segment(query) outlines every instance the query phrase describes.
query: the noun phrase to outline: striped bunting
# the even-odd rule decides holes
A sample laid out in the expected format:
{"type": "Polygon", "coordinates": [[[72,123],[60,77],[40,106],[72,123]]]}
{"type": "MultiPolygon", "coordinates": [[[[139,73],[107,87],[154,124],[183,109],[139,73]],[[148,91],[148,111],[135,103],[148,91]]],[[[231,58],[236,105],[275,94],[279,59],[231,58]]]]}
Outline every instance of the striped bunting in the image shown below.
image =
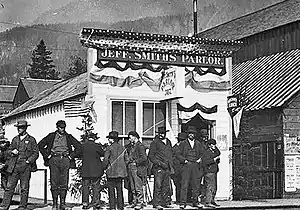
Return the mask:
{"type": "Polygon", "coordinates": [[[65,117],[68,118],[79,117],[87,115],[91,111],[92,107],[92,106],[94,102],[89,102],[91,101],[86,102],[82,101],[64,101],[64,105],[65,117]]]}

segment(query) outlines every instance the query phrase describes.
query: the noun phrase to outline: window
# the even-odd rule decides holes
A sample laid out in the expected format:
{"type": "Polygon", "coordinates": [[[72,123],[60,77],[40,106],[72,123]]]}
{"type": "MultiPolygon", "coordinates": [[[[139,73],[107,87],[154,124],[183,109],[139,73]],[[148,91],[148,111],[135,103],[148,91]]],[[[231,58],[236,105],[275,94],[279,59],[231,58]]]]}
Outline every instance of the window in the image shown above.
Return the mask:
{"type": "Polygon", "coordinates": [[[163,103],[148,101],[120,100],[111,100],[111,126],[112,130],[118,131],[120,136],[123,137],[123,143],[126,144],[127,142],[127,135],[129,131],[134,130],[138,132],[146,146],[149,146],[151,142],[155,135],[155,132],[159,126],[165,126],[166,112],[166,105],[163,103]],[[141,125],[137,125],[137,122],[141,122],[141,125]]]}

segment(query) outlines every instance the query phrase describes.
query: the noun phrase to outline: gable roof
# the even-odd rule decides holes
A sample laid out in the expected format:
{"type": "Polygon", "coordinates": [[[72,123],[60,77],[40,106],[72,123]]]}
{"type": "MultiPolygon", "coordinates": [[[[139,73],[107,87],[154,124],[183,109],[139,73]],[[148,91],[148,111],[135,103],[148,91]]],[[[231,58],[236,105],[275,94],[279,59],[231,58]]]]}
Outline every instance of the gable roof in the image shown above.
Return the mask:
{"type": "Polygon", "coordinates": [[[17,91],[17,86],[4,85],[0,85],[0,102],[13,102],[13,100],[15,95],[16,89],[17,91]]]}
{"type": "Polygon", "coordinates": [[[236,94],[240,92],[242,86],[245,90],[247,99],[250,101],[246,108],[248,110],[254,110],[277,107],[283,106],[287,102],[296,94],[300,91],[300,49],[296,49],[285,52],[282,52],[271,55],[258,58],[240,63],[233,66],[233,93],[236,94]]]}
{"type": "Polygon", "coordinates": [[[29,97],[31,98],[37,95],[41,92],[51,87],[55,84],[61,81],[62,80],[49,80],[41,79],[25,78],[21,78],[20,81],[24,86],[29,97]]]}
{"type": "Polygon", "coordinates": [[[85,95],[87,92],[87,73],[84,73],[80,75],[71,79],[58,82],[51,87],[41,92],[34,97],[32,98],[3,117],[4,119],[32,110],[55,103],[81,95],[85,95]]]}
{"type": "Polygon", "coordinates": [[[300,20],[300,0],[286,0],[279,3],[270,6],[249,14],[230,21],[204,31],[200,32],[197,36],[203,38],[226,39],[236,40],[256,34],[260,32],[298,21],[300,20]]]}

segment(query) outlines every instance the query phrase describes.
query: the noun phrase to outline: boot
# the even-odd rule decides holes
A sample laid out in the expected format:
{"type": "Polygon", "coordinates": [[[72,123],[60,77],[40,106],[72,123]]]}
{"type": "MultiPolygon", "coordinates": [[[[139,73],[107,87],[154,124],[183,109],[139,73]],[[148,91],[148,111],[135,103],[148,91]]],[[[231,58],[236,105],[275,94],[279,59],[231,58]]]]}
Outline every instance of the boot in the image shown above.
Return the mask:
{"type": "Polygon", "coordinates": [[[58,210],[58,191],[51,191],[52,195],[53,202],[52,209],[53,210],[58,210]]]}
{"type": "Polygon", "coordinates": [[[65,210],[66,208],[65,200],[66,198],[67,190],[61,190],[60,193],[60,210],[65,210]]]}

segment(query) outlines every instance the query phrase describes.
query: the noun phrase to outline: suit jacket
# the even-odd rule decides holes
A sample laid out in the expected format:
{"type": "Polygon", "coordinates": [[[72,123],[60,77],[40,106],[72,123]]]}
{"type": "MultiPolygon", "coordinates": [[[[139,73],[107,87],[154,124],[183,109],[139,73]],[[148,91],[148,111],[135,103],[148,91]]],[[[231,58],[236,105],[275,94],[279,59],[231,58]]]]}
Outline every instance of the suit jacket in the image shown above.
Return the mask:
{"type": "Polygon", "coordinates": [[[120,144],[117,142],[115,142],[109,146],[105,152],[104,159],[103,163],[104,163],[105,168],[107,168],[106,174],[108,178],[123,178],[127,177],[127,167],[126,167],[128,163],[128,155],[125,148],[120,144]]]}
{"type": "MultiPolygon", "coordinates": [[[[37,160],[39,156],[39,152],[37,143],[34,137],[33,137],[28,134],[27,135],[23,140],[24,141],[29,143],[26,143],[26,147],[24,152],[25,154],[26,160],[29,161],[29,164],[31,168],[32,173],[33,172],[37,170],[36,160],[37,160]]],[[[12,140],[12,141],[9,147],[6,152],[7,156],[7,160],[6,163],[7,167],[6,171],[9,173],[12,173],[15,167],[18,157],[18,155],[15,155],[11,152],[15,149],[19,150],[19,146],[20,142],[21,141],[19,136],[15,136],[12,140]]]]}
{"type": "Polygon", "coordinates": [[[216,148],[213,152],[212,150],[208,148],[205,152],[203,157],[203,161],[204,167],[206,173],[217,173],[219,171],[218,162],[215,161],[214,158],[220,156],[220,152],[218,148],[216,148]]]}
{"type": "MultiPolygon", "coordinates": [[[[188,159],[188,152],[191,147],[191,146],[188,140],[184,140],[184,141],[180,143],[179,149],[176,156],[180,163],[184,164],[185,160],[190,161],[192,161],[188,159]]],[[[196,150],[196,153],[197,159],[202,158],[203,154],[204,154],[205,150],[200,142],[196,140],[194,140],[194,146],[196,150]]]]}
{"type": "Polygon", "coordinates": [[[137,168],[137,172],[138,176],[144,177],[147,176],[147,171],[148,161],[146,152],[146,148],[145,147],[139,140],[134,146],[130,143],[125,146],[129,156],[130,151],[132,155],[130,156],[129,157],[129,163],[134,162],[136,163],[137,168]]]}
{"type": "Polygon", "coordinates": [[[102,176],[104,172],[104,168],[101,160],[100,157],[104,157],[104,150],[103,150],[101,145],[96,143],[93,141],[86,140],[83,144],[82,164],[82,177],[88,177],[86,178],[93,177],[100,177],[102,176]]]}
{"type": "Polygon", "coordinates": [[[166,144],[163,143],[162,140],[158,139],[155,139],[151,142],[148,156],[150,161],[153,163],[153,170],[157,170],[162,169],[166,170],[167,169],[174,173],[173,162],[173,157],[171,141],[168,139],[166,139],[166,144]]]}
{"type": "MultiPolygon", "coordinates": [[[[45,166],[49,166],[49,158],[51,154],[51,150],[53,146],[54,138],[55,140],[56,131],[51,133],[50,133],[39,142],[38,145],[40,151],[43,157],[45,166]]],[[[82,147],[81,143],[77,140],[70,134],[66,133],[66,136],[68,151],[71,158],[70,166],[71,168],[75,168],[75,157],[80,157],[80,156],[82,153],[82,147]]]]}

